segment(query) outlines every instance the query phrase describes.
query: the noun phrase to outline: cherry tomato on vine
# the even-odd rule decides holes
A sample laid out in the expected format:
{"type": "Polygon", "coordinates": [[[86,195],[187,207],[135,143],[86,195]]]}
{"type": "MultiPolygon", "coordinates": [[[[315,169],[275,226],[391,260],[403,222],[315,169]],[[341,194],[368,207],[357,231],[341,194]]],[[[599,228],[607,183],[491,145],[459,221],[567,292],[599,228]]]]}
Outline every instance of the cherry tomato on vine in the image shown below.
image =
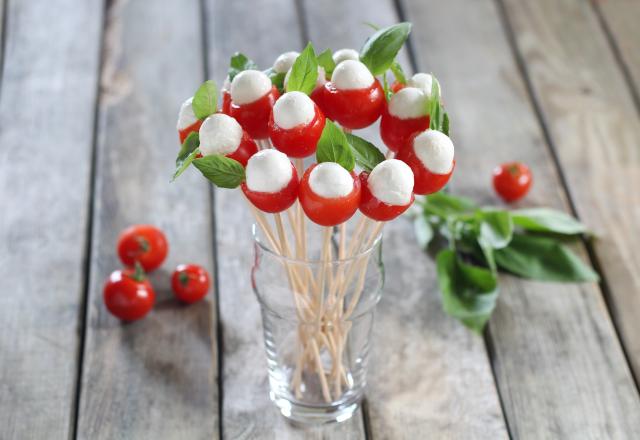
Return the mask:
{"type": "Polygon", "coordinates": [[[123,231],[118,239],[117,250],[119,256],[121,260],[126,266],[133,267],[138,261],[146,272],[152,271],[159,267],[165,259],[168,253],[168,243],[165,234],[157,227],[150,225],[133,225],[123,231]]]}
{"type": "Polygon", "coordinates": [[[130,268],[123,270],[118,270],[111,273],[104,286],[103,293],[103,298],[105,305],[111,314],[120,319],[126,321],[135,321],[145,316],[153,307],[155,300],[155,293],[140,265],[135,270],[130,268]]]}
{"type": "Polygon", "coordinates": [[[494,169],[493,174],[493,185],[498,195],[507,202],[513,202],[520,199],[526,195],[530,188],[532,183],[532,174],[529,168],[521,162],[510,162],[502,164],[494,169]]]}
{"type": "Polygon", "coordinates": [[[198,301],[205,297],[210,287],[210,278],[206,270],[199,265],[191,264],[179,264],[173,273],[171,281],[174,294],[180,300],[190,304],[198,301]]]}

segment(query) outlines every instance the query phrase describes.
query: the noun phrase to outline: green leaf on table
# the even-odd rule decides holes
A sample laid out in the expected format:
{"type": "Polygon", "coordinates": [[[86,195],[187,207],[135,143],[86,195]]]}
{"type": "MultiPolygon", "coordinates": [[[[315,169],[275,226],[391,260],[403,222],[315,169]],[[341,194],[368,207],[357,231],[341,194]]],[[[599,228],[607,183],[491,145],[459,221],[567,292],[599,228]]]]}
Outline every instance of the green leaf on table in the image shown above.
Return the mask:
{"type": "Polygon", "coordinates": [[[433,194],[426,196],[423,203],[423,208],[425,213],[439,216],[445,218],[452,215],[468,214],[478,209],[478,206],[468,198],[459,196],[455,196],[441,192],[438,192],[433,194]]]}
{"type": "Polygon", "coordinates": [[[589,282],[599,280],[598,275],[568,248],[551,238],[520,234],[516,233],[507,247],[495,251],[496,261],[499,267],[522,277],[537,280],[567,282],[589,282]]]}
{"type": "Polygon", "coordinates": [[[195,158],[197,155],[197,150],[199,146],[199,136],[198,132],[191,132],[185,139],[183,143],[176,159],[176,169],[172,177],[171,182],[172,182],[184,172],[195,158]]]}
{"type": "Polygon", "coordinates": [[[331,49],[327,49],[321,53],[317,57],[317,61],[319,66],[321,66],[324,70],[326,75],[331,75],[334,70],[336,66],[331,49]]]}
{"type": "Polygon", "coordinates": [[[309,43],[296,59],[291,69],[286,87],[286,92],[295,91],[300,91],[308,95],[315,89],[318,73],[318,63],[312,43],[309,43]]]}
{"type": "Polygon", "coordinates": [[[498,296],[497,279],[493,273],[486,269],[468,264],[461,261],[453,250],[446,249],[439,252],[437,256],[437,273],[444,309],[446,313],[460,320],[463,324],[477,333],[481,333],[493,310],[498,296]]]}
{"type": "Polygon", "coordinates": [[[229,81],[233,81],[234,77],[239,73],[246,70],[257,70],[258,68],[257,64],[250,59],[245,55],[239,52],[233,54],[230,60],[230,66],[228,71],[229,81]]]}
{"type": "Polygon", "coordinates": [[[386,159],[385,158],[384,154],[370,142],[358,136],[349,133],[345,133],[346,138],[348,143],[351,147],[355,158],[355,162],[364,170],[369,172],[372,171],[374,167],[386,159]]]}
{"type": "Polygon", "coordinates": [[[512,239],[513,231],[513,222],[511,216],[508,211],[494,210],[487,210],[479,213],[479,235],[492,249],[500,249],[506,247],[512,239]]]}
{"type": "Polygon", "coordinates": [[[526,230],[538,232],[544,232],[568,235],[573,235],[587,232],[587,227],[571,216],[563,212],[547,208],[534,208],[530,209],[512,210],[512,215],[514,224],[526,230]]]}
{"type": "Polygon", "coordinates": [[[219,187],[232,189],[238,187],[245,179],[245,171],[243,166],[236,160],[219,155],[212,155],[199,158],[194,160],[193,163],[200,171],[203,175],[215,185],[219,187]]]}
{"type": "Polygon", "coordinates": [[[326,119],[325,127],[319,140],[316,152],[316,159],[318,163],[327,162],[333,162],[337,163],[351,173],[355,165],[355,157],[343,131],[330,120],[326,119]]]}
{"type": "Polygon", "coordinates": [[[369,69],[374,76],[381,75],[385,73],[392,65],[399,51],[407,39],[411,30],[411,25],[408,21],[377,30],[364,44],[360,52],[360,59],[369,69]]]}
{"type": "Polygon", "coordinates": [[[284,93],[284,80],[287,73],[277,72],[271,68],[263,72],[271,79],[272,85],[276,87],[280,93],[284,93]]]}
{"type": "Polygon", "coordinates": [[[193,110],[196,117],[201,120],[206,118],[217,111],[217,96],[218,92],[216,84],[213,80],[207,80],[201,85],[195,93],[193,98],[192,105],[193,110]]]}
{"type": "Polygon", "coordinates": [[[418,244],[422,249],[426,249],[433,238],[434,234],[433,228],[424,216],[419,215],[414,218],[413,223],[415,233],[418,244]]]}
{"type": "Polygon", "coordinates": [[[396,81],[401,84],[407,84],[406,76],[405,75],[401,65],[396,61],[395,61],[391,64],[390,68],[393,74],[396,81]]]}

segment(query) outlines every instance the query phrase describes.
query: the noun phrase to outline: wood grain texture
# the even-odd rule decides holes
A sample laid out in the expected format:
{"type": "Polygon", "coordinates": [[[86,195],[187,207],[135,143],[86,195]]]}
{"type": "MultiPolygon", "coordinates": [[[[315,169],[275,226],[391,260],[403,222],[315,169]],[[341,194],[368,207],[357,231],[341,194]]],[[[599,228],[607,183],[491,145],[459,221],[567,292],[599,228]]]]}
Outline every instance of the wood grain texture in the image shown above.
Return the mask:
{"type": "Polygon", "coordinates": [[[640,237],[637,233],[640,222],[640,193],[632,188],[640,188],[640,120],[628,88],[592,10],[586,2],[568,1],[558,5],[553,2],[543,1],[523,8],[513,2],[505,2],[508,17],[512,21],[519,50],[525,60],[536,98],[540,106],[579,217],[593,229],[596,235],[593,245],[609,290],[613,314],[636,376],[640,378],[640,323],[637,318],[640,314],[640,258],[637,250],[640,246],[640,237]],[[553,20],[546,17],[552,11],[553,20]]]}
{"type": "MultiPolygon", "coordinates": [[[[482,340],[466,330],[457,322],[445,315],[441,308],[434,263],[416,244],[412,226],[408,218],[400,218],[385,226],[383,249],[386,276],[384,294],[377,310],[372,339],[373,343],[367,394],[371,439],[461,438],[487,438],[496,439],[508,437],[488,357],[482,340]]],[[[329,47],[335,50],[345,47],[359,48],[373,31],[361,22],[365,21],[385,26],[398,21],[392,1],[380,1],[373,8],[368,1],[345,2],[328,7],[325,2],[306,1],[305,6],[311,39],[319,50],[329,47]]],[[[377,124],[361,134],[382,147],[377,124]]],[[[404,54],[400,59],[408,73],[411,69],[404,54]]]]}
{"type": "MultiPolygon", "coordinates": [[[[581,285],[527,282],[504,275],[501,279],[501,295],[496,312],[490,323],[489,339],[492,344],[494,369],[511,433],[514,438],[631,438],[640,431],[640,402],[630,373],[598,287],[594,284],[581,285]]],[[[506,39],[496,4],[490,0],[470,2],[458,0],[445,2],[411,0],[406,2],[409,19],[422,24],[414,28],[414,35],[420,65],[427,71],[433,70],[442,81],[443,93],[452,119],[452,132],[458,159],[452,186],[454,193],[463,193],[485,203],[498,204],[490,185],[491,169],[498,163],[509,160],[522,160],[532,167],[536,182],[529,195],[520,206],[544,205],[566,210],[567,205],[540,128],[530,105],[528,96],[506,39]]],[[[558,38],[537,42],[537,33],[529,29],[522,37],[522,43],[539,48],[535,55],[539,61],[561,44],[558,38]]],[[[558,10],[549,8],[545,18],[535,22],[540,33],[547,34],[558,10]]],[[[559,58],[553,62],[553,69],[575,68],[575,64],[559,58]]],[[[561,89],[554,88],[554,105],[563,106],[566,98],[561,89]]],[[[583,136],[584,128],[564,125],[563,133],[583,136]]],[[[587,73],[577,69],[573,76],[564,78],[572,88],[576,77],[587,73]]],[[[523,3],[518,3],[523,15],[532,16],[523,3]]],[[[584,179],[572,185],[589,185],[584,179]]],[[[585,258],[583,247],[577,247],[578,252],[585,258]]],[[[570,27],[569,20],[565,17],[565,26],[570,27]]],[[[604,107],[603,112],[616,110],[604,107]]]]}
{"type": "Polygon", "coordinates": [[[102,1],[85,1],[62,0],[58,2],[9,2],[5,11],[7,22],[0,110],[0,439],[68,438],[72,431],[79,342],[78,332],[84,286],[84,264],[90,181],[90,166],[98,75],[102,1]]]}
{"type": "Polygon", "coordinates": [[[218,437],[218,405],[215,298],[211,292],[204,301],[186,307],[172,298],[169,276],[178,263],[195,262],[213,273],[213,233],[210,193],[207,183],[194,173],[187,173],[174,183],[169,183],[179,145],[175,125],[179,106],[203,81],[202,41],[198,1],[132,0],[110,4],[105,38],[97,156],[90,289],[78,430],[78,437],[84,439],[209,439],[218,437]],[[156,307],[144,320],[124,325],[108,313],[102,301],[102,285],[109,273],[121,267],[114,250],[120,230],[137,223],[155,224],[165,231],[170,245],[169,257],[162,267],[150,276],[156,291],[156,307]]]}
{"type": "MultiPolygon", "coordinates": [[[[215,202],[218,256],[218,276],[223,357],[222,385],[223,389],[222,427],[224,438],[261,439],[356,439],[365,438],[361,414],[357,412],[349,422],[318,428],[300,428],[289,424],[270,401],[266,359],[259,305],[251,288],[250,275],[253,259],[252,221],[251,214],[238,190],[215,190],[215,202]]],[[[293,0],[278,0],[230,2],[217,0],[206,2],[209,47],[210,75],[221,84],[226,75],[230,56],[237,51],[241,51],[258,63],[261,69],[269,67],[280,53],[291,50],[301,50],[302,44],[295,4],[293,0]]]]}

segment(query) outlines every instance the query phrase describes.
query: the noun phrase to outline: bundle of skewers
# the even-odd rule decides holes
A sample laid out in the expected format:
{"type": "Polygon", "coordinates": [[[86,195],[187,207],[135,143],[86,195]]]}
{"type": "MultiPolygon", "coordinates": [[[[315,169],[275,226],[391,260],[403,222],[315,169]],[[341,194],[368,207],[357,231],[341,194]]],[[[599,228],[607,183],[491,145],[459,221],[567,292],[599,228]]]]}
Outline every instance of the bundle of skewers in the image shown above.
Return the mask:
{"type": "Polygon", "coordinates": [[[281,256],[299,324],[297,358],[291,380],[291,391],[300,398],[303,371],[311,371],[318,376],[324,400],[329,402],[340,397],[349,384],[343,361],[350,321],[363,290],[367,265],[366,258],[347,266],[328,263],[350,259],[372,247],[379,237],[385,223],[398,217],[412,205],[415,196],[436,193],[447,183],[454,169],[454,147],[448,135],[449,120],[441,101],[440,85],[433,75],[419,72],[407,79],[395,58],[411,30],[408,22],[378,30],[359,51],[342,49],[334,53],[329,49],[317,55],[311,43],[300,53],[287,52],[279,56],[269,70],[261,71],[246,55],[235,53],[231,59],[229,73],[221,90],[221,105],[218,109],[218,89],[214,81],[206,81],[180,108],[177,128],[182,145],[177,160],[174,180],[192,164],[217,187],[231,189],[240,188],[270,249],[281,256]],[[320,227],[320,265],[318,270],[290,261],[309,262],[308,242],[310,234],[319,231],[309,227],[309,221],[320,227]],[[380,118],[380,136],[388,149],[385,154],[370,142],[351,132],[370,126],[380,118]],[[331,358],[331,367],[327,369],[322,360],[324,352],[331,358]],[[347,222],[355,216],[354,227],[347,229],[347,222]],[[389,71],[395,80],[389,84],[389,71]]]}

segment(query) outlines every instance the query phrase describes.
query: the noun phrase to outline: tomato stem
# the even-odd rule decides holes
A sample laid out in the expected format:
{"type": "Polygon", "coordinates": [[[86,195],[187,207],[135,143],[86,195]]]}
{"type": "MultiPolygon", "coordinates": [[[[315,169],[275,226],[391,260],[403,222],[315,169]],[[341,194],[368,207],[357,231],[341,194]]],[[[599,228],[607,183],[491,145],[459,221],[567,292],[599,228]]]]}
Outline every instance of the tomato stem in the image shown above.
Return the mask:
{"type": "Polygon", "coordinates": [[[138,282],[141,282],[145,280],[146,276],[144,269],[140,262],[136,260],[135,263],[135,271],[131,278],[138,282]]]}

